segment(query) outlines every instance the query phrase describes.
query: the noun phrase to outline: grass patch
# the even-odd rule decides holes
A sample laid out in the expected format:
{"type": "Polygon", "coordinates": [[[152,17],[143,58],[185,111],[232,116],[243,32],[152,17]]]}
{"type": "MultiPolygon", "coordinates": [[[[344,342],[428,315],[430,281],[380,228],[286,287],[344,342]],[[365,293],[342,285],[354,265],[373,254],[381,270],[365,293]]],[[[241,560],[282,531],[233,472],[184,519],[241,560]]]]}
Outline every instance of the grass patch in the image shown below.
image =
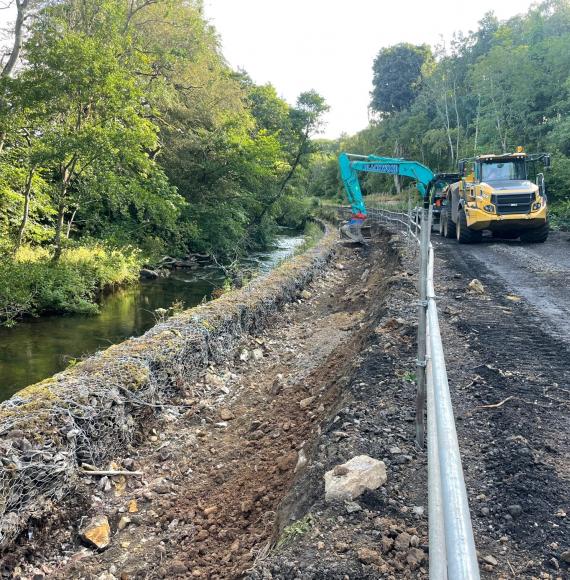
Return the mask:
{"type": "Polygon", "coordinates": [[[311,514],[307,514],[305,517],[296,521],[284,529],[277,543],[278,548],[282,547],[292,542],[301,537],[310,531],[313,525],[313,520],[311,514]]]}

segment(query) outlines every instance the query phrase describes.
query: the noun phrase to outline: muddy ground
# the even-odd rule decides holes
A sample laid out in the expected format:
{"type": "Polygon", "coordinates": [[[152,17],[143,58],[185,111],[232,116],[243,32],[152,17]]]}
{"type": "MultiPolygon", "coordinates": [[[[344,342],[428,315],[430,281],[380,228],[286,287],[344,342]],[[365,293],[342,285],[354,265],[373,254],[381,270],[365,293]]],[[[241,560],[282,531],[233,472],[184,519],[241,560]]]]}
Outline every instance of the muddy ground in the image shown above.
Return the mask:
{"type": "MultiPolygon", "coordinates": [[[[116,458],[116,466],[142,471],[143,476],[104,478],[86,476],[83,485],[45,520],[36,523],[1,560],[3,577],[104,579],[183,578],[317,579],[428,578],[426,454],[414,446],[416,257],[412,248],[396,236],[378,234],[368,249],[340,247],[328,269],[292,304],[276,315],[262,335],[246,337],[235,359],[210,370],[198,384],[186,385],[175,405],[157,411],[156,420],[144,427],[128,455],[116,458]],[[348,503],[326,504],[324,498],[323,472],[361,453],[385,461],[388,477],[385,485],[348,503]],[[111,545],[101,553],[82,544],[77,531],[92,515],[107,514],[112,528],[111,545]]],[[[567,578],[568,564],[561,555],[570,548],[568,458],[570,353],[556,326],[552,332],[528,299],[466,249],[438,240],[436,274],[441,323],[482,575],[489,578],[567,578]],[[484,284],[484,294],[467,292],[467,283],[476,276],[484,284]]]]}

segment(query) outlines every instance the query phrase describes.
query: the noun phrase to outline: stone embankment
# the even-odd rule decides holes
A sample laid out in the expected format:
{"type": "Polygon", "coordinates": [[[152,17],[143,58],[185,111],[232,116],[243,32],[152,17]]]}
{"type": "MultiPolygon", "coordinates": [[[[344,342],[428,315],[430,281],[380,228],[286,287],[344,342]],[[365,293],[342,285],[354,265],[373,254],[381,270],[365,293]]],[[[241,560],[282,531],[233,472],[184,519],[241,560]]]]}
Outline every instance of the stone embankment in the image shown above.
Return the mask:
{"type": "Polygon", "coordinates": [[[189,310],[158,324],[142,336],[111,347],[55,376],[24,389],[0,405],[0,548],[6,548],[26,527],[31,520],[38,521],[77,486],[82,474],[82,465],[101,466],[117,456],[123,456],[146,423],[187,385],[195,383],[208,366],[233,357],[235,349],[244,336],[261,331],[269,318],[297,297],[299,292],[322,271],[332,254],[337,240],[337,232],[328,228],[316,247],[289,261],[263,279],[255,280],[240,291],[231,292],[214,301],[189,310]]]}

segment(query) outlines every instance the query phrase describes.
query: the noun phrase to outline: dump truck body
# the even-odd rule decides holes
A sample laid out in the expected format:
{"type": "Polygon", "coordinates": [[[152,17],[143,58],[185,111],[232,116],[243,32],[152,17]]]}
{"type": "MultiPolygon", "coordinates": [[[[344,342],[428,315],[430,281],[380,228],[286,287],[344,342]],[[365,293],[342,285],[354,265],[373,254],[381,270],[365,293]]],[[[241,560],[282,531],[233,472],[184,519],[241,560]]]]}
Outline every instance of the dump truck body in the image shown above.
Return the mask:
{"type": "Polygon", "coordinates": [[[520,238],[525,241],[541,242],[546,240],[548,233],[548,210],[543,174],[532,175],[536,162],[543,159],[545,167],[549,167],[549,156],[545,154],[527,155],[524,151],[511,154],[497,155],[484,155],[459,162],[462,179],[448,187],[442,215],[440,231],[448,237],[456,237],[461,243],[480,242],[482,232],[486,230],[499,237],[520,238]],[[536,177],[534,182],[529,177],[536,177]]]}

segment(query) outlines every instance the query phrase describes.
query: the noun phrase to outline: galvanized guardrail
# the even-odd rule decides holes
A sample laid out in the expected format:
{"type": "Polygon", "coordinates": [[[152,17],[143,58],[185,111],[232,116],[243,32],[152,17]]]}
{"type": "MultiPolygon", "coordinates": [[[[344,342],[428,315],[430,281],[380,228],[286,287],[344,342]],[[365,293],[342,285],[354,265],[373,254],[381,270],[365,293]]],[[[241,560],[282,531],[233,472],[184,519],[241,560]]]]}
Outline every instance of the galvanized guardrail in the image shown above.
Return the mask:
{"type": "Polygon", "coordinates": [[[434,252],[431,240],[432,211],[409,206],[407,212],[395,211],[373,206],[368,209],[369,220],[383,224],[404,234],[409,242],[419,249],[418,354],[417,359],[416,442],[423,449],[424,443],[426,397],[427,403],[429,552],[430,558],[429,575],[431,580],[478,580],[480,576],[452,406],[438,317],[434,281],[434,252]]]}

